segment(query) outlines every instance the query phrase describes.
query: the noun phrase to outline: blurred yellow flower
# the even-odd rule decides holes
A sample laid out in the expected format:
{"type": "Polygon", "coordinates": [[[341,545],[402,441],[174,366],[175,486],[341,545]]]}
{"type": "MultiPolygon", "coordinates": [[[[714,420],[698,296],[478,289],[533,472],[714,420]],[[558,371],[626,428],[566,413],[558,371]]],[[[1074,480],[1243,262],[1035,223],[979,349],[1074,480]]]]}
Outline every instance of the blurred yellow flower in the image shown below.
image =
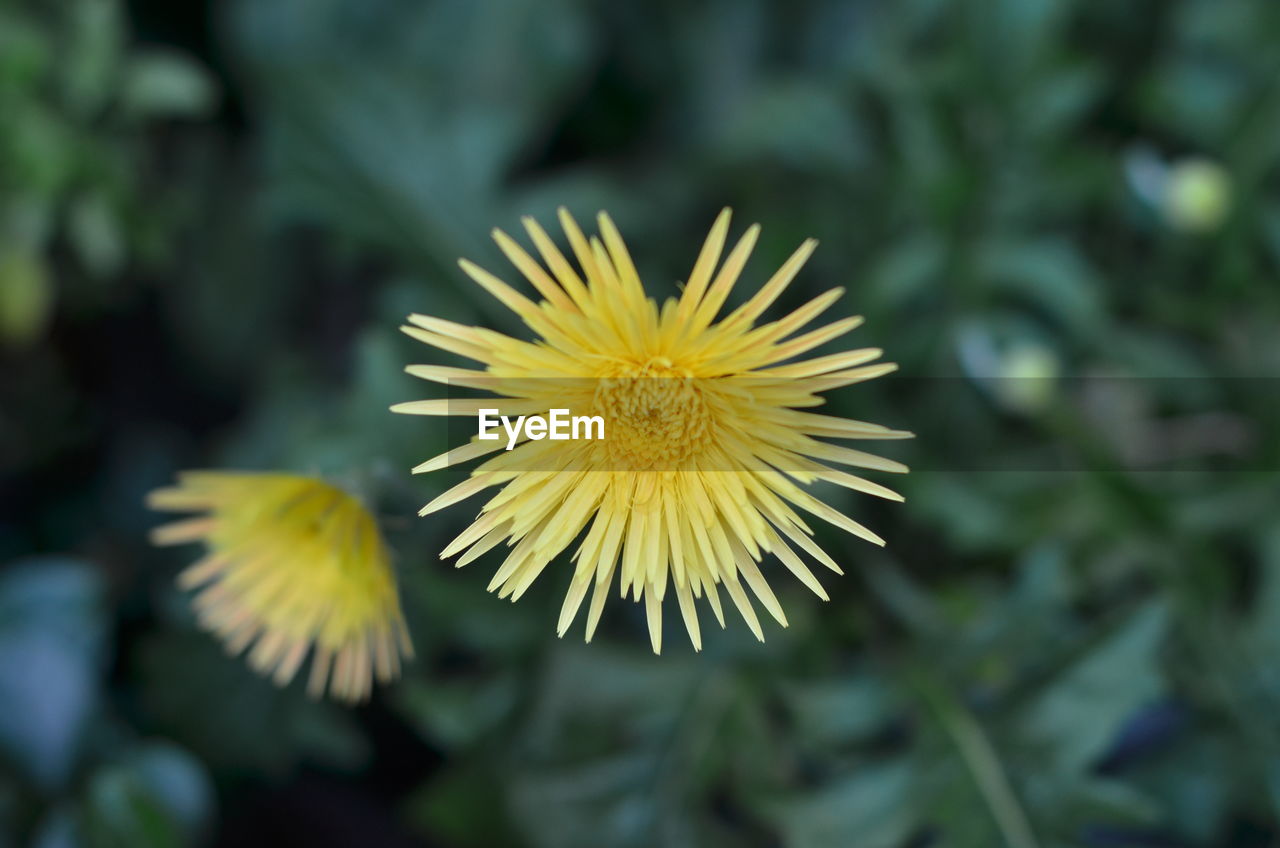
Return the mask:
{"type": "Polygon", "coordinates": [[[475,416],[486,407],[543,415],[555,407],[604,419],[606,432],[603,440],[554,441],[529,434],[511,451],[508,439],[478,440],[423,463],[414,472],[433,471],[508,447],[421,510],[424,516],[493,486],[503,486],[472,525],[442,551],[442,558],[461,553],[460,567],[503,541],[513,547],[488,587],[517,600],[555,557],[582,535],[558,625],[562,637],[591,589],[586,638],[592,638],[615,573],[622,595],[644,600],[653,650],[662,649],[662,600],[671,586],[694,648],[701,649],[701,635],[694,600],[705,596],[722,628],[725,622],[717,586],[724,588],[758,640],[764,637],[746,588],[783,627],[787,619],[757,564],[769,552],[824,601],[827,595],[795,548],[839,574],[838,564],[814,542],[796,507],[880,546],[882,539],[794,484],[821,480],[892,500],[902,500],[894,491],[821,462],[903,473],[902,464],[814,438],[898,439],[912,434],[868,423],[799,410],[823,403],[817,393],[871,379],[896,369],[892,363],[870,364],[882,351],[866,348],[783,364],[858,327],[863,319],[853,316],[795,336],[840,297],[842,289],[830,290],[778,321],[755,323],[788,286],[817,244],[809,239],[753,297],[715,322],[758,237],[759,226],[751,226],[720,264],[730,221],[729,209],[717,217],[680,296],[660,306],[646,294],[620,235],[608,215],[599,215],[601,237],[588,239],[563,208],[560,220],[577,261],[576,270],[534,220],[523,222],[546,268],[504,233],[494,231],[498,246],[544,299],[538,304],[464,259],[462,270],[519,316],[541,338],[533,343],[423,315],[411,315],[404,332],[429,345],[485,364],[485,371],[429,365],[408,366],[409,374],[442,384],[490,390],[500,397],[416,401],[392,407],[409,414],[475,416]]]}
{"type": "Polygon", "coordinates": [[[200,626],[218,635],[234,655],[251,646],[247,659],[252,667],[282,686],[291,681],[314,644],[308,692],[318,698],[328,688],[336,699],[359,702],[369,696],[374,674],[383,683],[399,675],[401,656],[413,656],[388,553],[373,517],[353,496],[316,478],[286,474],[208,471],[181,473],[178,486],[152,491],[147,505],[157,510],[208,513],[155,528],[151,538],[158,546],[204,540],[208,554],[179,574],[180,587],[200,590],[193,603],[200,626]]]}

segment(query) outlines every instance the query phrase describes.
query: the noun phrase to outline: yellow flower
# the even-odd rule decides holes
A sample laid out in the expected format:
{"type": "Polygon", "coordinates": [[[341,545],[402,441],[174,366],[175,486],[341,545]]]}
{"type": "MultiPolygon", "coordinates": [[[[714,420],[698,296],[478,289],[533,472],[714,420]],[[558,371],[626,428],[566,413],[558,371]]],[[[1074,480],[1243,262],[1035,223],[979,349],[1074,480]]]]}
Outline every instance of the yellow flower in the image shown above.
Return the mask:
{"type": "Polygon", "coordinates": [[[882,352],[871,347],[795,362],[788,361],[858,327],[862,319],[855,316],[795,335],[840,297],[842,289],[829,290],[780,320],[757,325],[756,321],[784,291],[817,244],[807,240],[753,297],[716,321],[760,231],[753,225],[720,264],[731,217],[727,208],[716,220],[679,298],[669,298],[661,307],[647,296],[622,240],[608,215],[599,215],[601,238],[587,238],[563,208],[559,218],[579,266],[575,269],[532,218],[523,222],[546,268],[500,230],[493,233],[500,248],[544,300],[536,303],[465,259],[460,266],[477,283],[517,314],[540,338],[532,343],[424,315],[411,315],[404,332],[429,345],[483,363],[485,371],[429,365],[408,366],[407,372],[433,382],[492,391],[500,397],[419,401],[395,405],[393,411],[429,415],[475,415],[488,406],[513,415],[562,409],[603,418],[606,439],[565,441],[524,437],[513,450],[507,439],[479,440],[422,463],[414,472],[435,470],[507,448],[421,510],[423,516],[491,487],[504,486],[484,507],[478,519],[440,553],[463,565],[505,540],[512,548],[488,588],[517,600],[551,561],[579,537],[574,570],[557,627],[562,637],[591,589],[586,638],[591,640],[615,573],[622,595],[644,600],[653,649],[660,652],[662,600],[671,586],[695,650],[702,646],[694,599],[705,596],[722,628],[724,620],[718,587],[723,587],[758,639],[764,637],[746,587],[783,627],[786,617],[757,564],[769,552],[824,601],[828,597],[796,549],[839,574],[839,565],[815,543],[796,507],[877,545],[881,538],[794,484],[822,480],[895,501],[902,498],[885,487],[823,464],[827,462],[891,472],[906,472],[902,464],[814,438],[893,439],[912,435],[873,424],[801,411],[823,403],[816,393],[866,380],[894,371],[894,364],[871,364],[882,352]]]}
{"type": "Polygon", "coordinates": [[[157,510],[208,513],[155,528],[152,541],[160,546],[204,540],[209,553],[179,574],[179,585],[185,589],[202,587],[193,602],[199,624],[222,639],[234,655],[253,645],[248,657],[251,666],[283,687],[293,678],[314,642],[308,693],[321,697],[327,684],[335,699],[361,701],[369,695],[374,673],[383,683],[399,675],[401,654],[413,655],[388,554],[373,518],[357,500],[338,488],[313,478],[285,474],[211,471],[181,473],[178,486],[150,492],[147,505],[157,510]]]}

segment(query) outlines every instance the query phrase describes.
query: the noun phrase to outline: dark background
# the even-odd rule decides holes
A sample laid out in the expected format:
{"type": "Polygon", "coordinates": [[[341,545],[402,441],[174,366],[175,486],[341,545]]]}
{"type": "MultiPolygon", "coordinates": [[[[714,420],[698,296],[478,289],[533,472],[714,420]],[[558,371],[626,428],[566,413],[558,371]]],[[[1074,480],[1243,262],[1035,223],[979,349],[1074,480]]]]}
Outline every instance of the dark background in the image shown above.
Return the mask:
{"type": "Polygon", "coordinates": [[[188,845],[903,848],[907,846],[1272,846],[1280,843],[1280,530],[1276,530],[1280,403],[1280,6],[1268,0],[877,0],[587,3],[574,0],[237,0],[221,3],[0,0],[0,564],[0,775],[0,847],[188,845]],[[454,266],[464,255],[516,282],[486,234],[532,213],[550,229],[562,203],[586,226],[599,208],[614,215],[653,294],[674,292],[719,208],[734,207],[734,234],[758,220],[764,233],[741,287],[749,293],[807,236],[822,244],[779,310],[842,284],[844,313],[868,316],[853,343],[883,346],[902,373],[836,395],[835,411],[920,433],[884,452],[911,465],[902,506],[826,491],[823,497],[888,539],[885,551],[819,529],[819,540],[846,568],[825,605],[766,564],[792,624],[759,644],[734,620],[696,655],[669,623],[663,656],[651,656],[640,609],[613,601],[593,643],[553,635],[568,570],[551,567],[519,605],[488,596],[489,558],[457,572],[435,555],[472,517],[464,506],[422,522],[413,513],[458,475],[409,476],[408,468],[446,447],[445,425],[387,413],[390,404],[427,395],[401,368],[438,357],[395,331],[410,310],[520,333],[454,266]],[[144,493],[193,466],[323,473],[359,489],[375,508],[395,556],[418,660],[369,704],[353,710],[272,688],[197,629],[172,576],[196,551],[149,549],[144,493]]]}

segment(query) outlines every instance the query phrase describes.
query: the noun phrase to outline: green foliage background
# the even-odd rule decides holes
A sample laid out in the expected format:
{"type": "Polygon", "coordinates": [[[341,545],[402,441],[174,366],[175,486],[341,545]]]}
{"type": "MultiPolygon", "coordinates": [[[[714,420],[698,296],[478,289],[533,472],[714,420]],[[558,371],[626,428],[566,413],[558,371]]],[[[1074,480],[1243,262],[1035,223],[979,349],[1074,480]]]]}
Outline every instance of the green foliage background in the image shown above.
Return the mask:
{"type": "Polygon", "coordinates": [[[583,0],[245,0],[184,4],[106,0],[0,0],[0,563],[0,728],[0,846],[342,845],[569,848],[921,848],[1280,845],[1280,490],[1280,287],[1280,6],[1269,0],[854,0],[587,3],[583,0]],[[845,570],[825,605],[771,567],[792,624],[759,644],[736,622],[694,655],[669,621],[664,656],[651,656],[640,610],[614,602],[593,644],[552,632],[568,571],[553,567],[515,607],[487,594],[488,559],[457,572],[434,555],[471,517],[466,507],[423,522],[413,512],[451,482],[448,473],[413,479],[407,469],[445,448],[445,427],[387,413],[389,404],[425,394],[401,369],[431,355],[395,330],[410,310],[520,332],[455,269],[459,255],[507,272],[486,234],[531,213],[549,226],[559,204],[585,220],[606,208],[618,222],[652,291],[672,292],[721,206],[765,229],[743,287],[757,286],[807,236],[822,243],[783,307],[838,284],[901,374],[838,393],[835,410],[920,433],[886,451],[912,466],[903,506],[823,493],[889,539],[885,551],[818,531],[845,570]],[[364,491],[393,546],[419,660],[368,706],[349,711],[271,687],[197,631],[171,577],[193,553],[149,550],[143,494],[187,467],[288,469],[335,475],[364,491]]]}

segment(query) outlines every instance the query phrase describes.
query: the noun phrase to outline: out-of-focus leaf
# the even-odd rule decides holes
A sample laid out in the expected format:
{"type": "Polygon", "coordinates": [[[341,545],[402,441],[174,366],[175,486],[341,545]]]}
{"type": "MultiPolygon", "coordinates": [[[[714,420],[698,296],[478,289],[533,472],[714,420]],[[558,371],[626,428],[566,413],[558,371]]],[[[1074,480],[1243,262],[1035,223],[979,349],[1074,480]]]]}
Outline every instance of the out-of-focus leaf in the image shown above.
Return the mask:
{"type": "Polygon", "coordinates": [[[32,848],[172,848],[196,844],[212,813],[213,787],[199,762],[173,745],[152,742],[130,752],[124,761],[101,768],[90,776],[76,805],[65,804],[54,807],[38,826],[32,848]]]}
{"type": "Polygon", "coordinates": [[[90,779],[84,804],[84,819],[87,845],[91,848],[180,848],[185,843],[176,823],[128,770],[116,767],[103,770],[90,779]]]}
{"type": "Polygon", "coordinates": [[[48,104],[34,101],[12,109],[0,145],[11,180],[20,188],[36,195],[50,195],[60,191],[73,175],[78,164],[79,152],[73,127],[48,104]]]}
{"type": "Polygon", "coordinates": [[[10,346],[21,347],[38,340],[43,333],[52,313],[54,300],[53,282],[42,258],[16,245],[9,244],[0,247],[0,341],[10,346]]]}
{"type": "Polygon", "coordinates": [[[1096,102],[1103,92],[1105,77],[1097,67],[1083,63],[1046,76],[1037,84],[1026,89],[1022,115],[1027,131],[1040,134],[1047,138],[1070,130],[1096,102]]]}
{"type": "Polygon", "coordinates": [[[254,768],[266,771],[284,771],[304,759],[342,769],[357,769],[369,756],[368,744],[348,714],[335,705],[307,700],[298,682],[288,690],[278,690],[272,683],[253,674],[239,659],[227,656],[212,638],[199,633],[176,631],[153,636],[139,647],[138,663],[142,700],[152,721],[166,735],[214,767],[254,768]]]}
{"type": "Polygon", "coordinates": [[[475,744],[497,729],[516,707],[518,694],[517,681],[512,675],[488,676],[464,683],[445,679],[427,681],[409,680],[400,685],[393,697],[398,707],[418,729],[421,736],[448,749],[455,749],[475,744]]]}
{"type": "Polygon", "coordinates": [[[1252,618],[1249,625],[1251,640],[1263,655],[1280,655],[1280,531],[1273,529],[1260,542],[1261,564],[1258,588],[1254,595],[1252,618]]]}
{"type": "Polygon", "coordinates": [[[103,278],[111,276],[121,269],[126,256],[126,246],[116,213],[103,195],[95,193],[81,198],[71,206],[68,222],[68,235],[81,261],[92,276],[103,278]]]}
{"type": "Polygon", "coordinates": [[[1124,772],[1126,781],[1143,792],[1146,797],[1158,801],[1160,816],[1167,827],[1195,842],[1210,842],[1220,830],[1228,814],[1232,790],[1232,754],[1221,742],[1206,737],[1181,740],[1124,772]]]}
{"type": "Polygon", "coordinates": [[[922,300],[936,294],[936,287],[945,272],[945,245],[933,234],[922,233],[904,239],[890,246],[872,266],[865,284],[865,296],[887,316],[902,310],[918,306],[922,300]]]}
{"type": "Polygon", "coordinates": [[[1047,239],[1027,242],[995,242],[984,246],[979,261],[979,271],[993,288],[1040,311],[1047,319],[1059,323],[1086,338],[1098,332],[1105,324],[1099,280],[1085,259],[1073,245],[1059,240],[1047,239]]]}
{"type": "Polygon", "coordinates": [[[13,245],[25,245],[28,250],[39,250],[46,246],[53,231],[56,214],[54,198],[33,192],[9,197],[0,207],[0,228],[6,230],[13,245]]]}
{"type": "Polygon", "coordinates": [[[1115,342],[1114,357],[1117,364],[1154,389],[1167,386],[1176,388],[1177,393],[1185,397],[1190,391],[1203,398],[1201,384],[1213,383],[1213,375],[1206,370],[1205,364],[1190,351],[1178,344],[1176,339],[1135,330],[1126,333],[1115,342]]]}
{"type": "Polygon", "coordinates": [[[782,694],[793,714],[800,737],[797,741],[824,748],[828,746],[855,743],[881,730],[895,715],[896,699],[884,682],[870,676],[850,676],[839,679],[815,682],[800,681],[782,686],[782,694]]]}
{"type": "Polygon", "coordinates": [[[68,778],[76,757],[84,725],[90,714],[95,691],[92,668],[58,639],[47,633],[30,632],[21,635],[7,634],[0,643],[0,696],[6,705],[4,717],[0,721],[0,744],[11,757],[16,758],[35,781],[48,786],[58,786],[68,778]]]}
{"type": "Polygon", "coordinates": [[[128,757],[126,765],[133,778],[162,809],[190,842],[211,822],[215,806],[215,793],[210,777],[200,761],[184,750],[168,743],[152,742],[142,746],[128,757]]]}
{"type": "Polygon", "coordinates": [[[117,0],[71,0],[63,5],[66,15],[68,44],[60,52],[63,89],[67,104],[74,114],[90,119],[105,106],[113,91],[124,41],[122,6],[117,0]]]}
{"type": "Polygon", "coordinates": [[[909,763],[897,761],[881,764],[858,764],[850,775],[833,781],[793,801],[780,804],[780,821],[784,845],[788,848],[845,848],[856,845],[860,848],[898,848],[915,832],[921,821],[913,792],[913,778],[909,763]]]}
{"type": "Polygon", "coordinates": [[[781,80],[757,88],[753,96],[739,104],[735,113],[727,119],[718,148],[722,155],[752,163],[781,164],[797,170],[817,170],[829,175],[850,172],[865,161],[865,144],[851,105],[838,91],[827,89],[802,80],[781,80]]]}
{"type": "Polygon", "coordinates": [[[1269,250],[1273,269],[1280,268],[1280,202],[1266,208],[1261,215],[1261,225],[1264,235],[1265,243],[1269,250]]]}
{"type": "Polygon", "coordinates": [[[52,52],[48,37],[33,21],[21,13],[6,8],[0,10],[0,79],[28,86],[43,75],[49,64],[52,52]]]}
{"type": "Polygon", "coordinates": [[[1136,612],[1079,659],[1048,682],[1042,693],[1026,706],[1021,723],[1030,743],[1043,752],[1046,766],[1067,772],[1078,772],[1093,764],[1114,737],[1122,721],[1161,694],[1163,684],[1156,660],[1168,621],[1168,611],[1156,602],[1136,612]]]}
{"type": "Polygon", "coordinates": [[[397,13],[378,18],[362,16],[362,2],[236,3],[231,21],[243,61],[278,107],[270,112],[269,141],[280,178],[279,209],[287,215],[328,220],[348,233],[393,247],[422,270],[434,273],[451,264],[457,253],[476,255],[496,188],[526,142],[538,129],[588,59],[581,10],[564,0],[553,3],[514,0],[503,9],[504,26],[495,29],[490,11],[471,5],[394,3],[397,13]],[[311,38],[297,38],[297,21],[306,19],[311,38]],[[448,82],[460,74],[469,81],[465,91],[448,82]]]}
{"type": "Polygon", "coordinates": [[[625,848],[638,848],[652,844],[650,835],[659,829],[654,803],[641,791],[653,780],[653,758],[639,749],[608,758],[514,777],[512,803],[534,845],[540,848],[592,848],[604,844],[625,848]]]}
{"type": "Polygon", "coordinates": [[[282,724],[291,731],[288,741],[296,755],[338,770],[357,772],[368,765],[372,755],[371,746],[362,729],[346,711],[335,705],[299,701],[295,695],[289,704],[291,716],[282,717],[282,724]]]}
{"type": "MultiPolygon", "coordinates": [[[[441,628],[461,646],[485,656],[500,657],[506,662],[518,664],[528,662],[531,656],[549,636],[538,610],[532,606],[501,604],[483,590],[488,577],[483,578],[468,567],[462,580],[458,579],[458,572],[434,572],[427,568],[409,568],[404,575],[405,594],[412,594],[424,620],[431,629],[441,628]]],[[[416,537],[417,543],[438,551],[466,525],[460,521],[456,526],[424,527],[416,537]]],[[[484,569],[485,559],[476,564],[484,569]]],[[[422,493],[429,496],[434,489],[422,493]]],[[[421,498],[415,493],[415,502],[421,498]]]]}
{"type": "Polygon", "coordinates": [[[98,671],[103,634],[102,587],[94,568],[78,561],[50,558],[25,561],[0,572],[0,705],[0,747],[32,780],[49,790],[64,785],[76,763],[81,739],[97,699],[98,671]]]}
{"type": "Polygon", "coordinates": [[[671,695],[686,692],[697,682],[699,675],[696,663],[675,661],[674,657],[659,658],[615,650],[565,645],[555,651],[553,665],[544,681],[542,697],[531,715],[529,744],[552,753],[554,737],[570,728],[577,714],[602,714],[616,709],[618,721],[637,721],[637,729],[653,730],[675,720],[681,706],[671,695]],[[595,680],[595,685],[587,687],[557,684],[586,679],[595,680]]]}
{"type": "Polygon", "coordinates": [[[973,41],[985,49],[985,57],[989,66],[1010,74],[1024,74],[1030,71],[1034,63],[1040,60],[1049,49],[1056,30],[1065,24],[1071,5],[1067,0],[997,0],[984,6],[956,4],[969,13],[969,22],[973,29],[973,41]]]}
{"type": "Polygon", "coordinates": [[[963,470],[951,471],[945,468],[931,476],[931,485],[911,493],[917,510],[926,515],[948,536],[950,542],[962,550],[979,550],[1001,545],[1010,521],[1005,502],[995,494],[974,486],[963,470]]]}
{"type": "MultiPolygon", "coordinates": [[[[376,433],[376,445],[371,445],[366,455],[375,455],[406,470],[462,441],[459,427],[451,426],[424,428],[420,422],[397,420],[404,417],[390,414],[387,410],[392,404],[416,398],[448,396],[441,389],[404,374],[405,355],[417,343],[388,327],[386,330],[367,331],[355,344],[352,386],[341,421],[344,431],[359,439],[376,433]]],[[[402,314],[397,320],[405,320],[402,314]]]]}
{"type": "Polygon", "coordinates": [[[1209,146],[1222,143],[1230,127],[1231,116],[1239,113],[1243,100],[1247,96],[1243,80],[1221,64],[1190,57],[1179,57],[1151,77],[1147,93],[1149,117],[1159,125],[1192,138],[1199,144],[1209,146]]]}
{"type": "Polygon", "coordinates": [[[126,68],[120,94],[120,107],[131,116],[140,118],[201,116],[208,113],[217,103],[217,87],[208,74],[188,57],[172,51],[152,51],[131,57],[126,68]]]}
{"type": "MultiPolygon", "coordinates": [[[[59,806],[51,811],[37,826],[31,839],[30,848],[84,848],[86,843],[79,820],[70,806],[59,806]]],[[[11,843],[1,842],[7,848],[11,843]]]]}
{"type": "Polygon", "coordinates": [[[1042,779],[1042,775],[1034,775],[1023,784],[1035,807],[1037,823],[1070,846],[1090,829],[1151,828],[1161,824],[1161,808],[1153,798],[1120,780],[1088,776],[1042,779]]]}
{"type": "Polygon", "coordinates": [[[500,785],[501,775],[487,770],[478,757],[467,757],[456,767],[436,777],[413,793],[405,804],[406,814],[411,826],[429,838],[439,840],[458,848],[490,848],[497,845],[517,844],[521,838],[507,815],[506,806],[495,799],[494,787],[500,785]]]}
{"type": "Polygon", "coordinates": [[[691,800],[701,781],[690,745],[695,738],[705,746],[721,724],[732,697],[732,687],[720,674],[700,674],[698,664],[616,651],[566,646],[557,650],[524,726],[521,745],[511,752],[508,782],[513,813],[539,848],[585,848],[602,845],[639,848],[657,843],[678,848],[701,846],[699,821],[689,815],[691,800]]]}
{"type": "Polygon", "coordinates": [[[0,771],[0,848],[12,848],[13,842],[6,834],[16,831],[16,815],[20,805],[17,781],[0,771]]]}

